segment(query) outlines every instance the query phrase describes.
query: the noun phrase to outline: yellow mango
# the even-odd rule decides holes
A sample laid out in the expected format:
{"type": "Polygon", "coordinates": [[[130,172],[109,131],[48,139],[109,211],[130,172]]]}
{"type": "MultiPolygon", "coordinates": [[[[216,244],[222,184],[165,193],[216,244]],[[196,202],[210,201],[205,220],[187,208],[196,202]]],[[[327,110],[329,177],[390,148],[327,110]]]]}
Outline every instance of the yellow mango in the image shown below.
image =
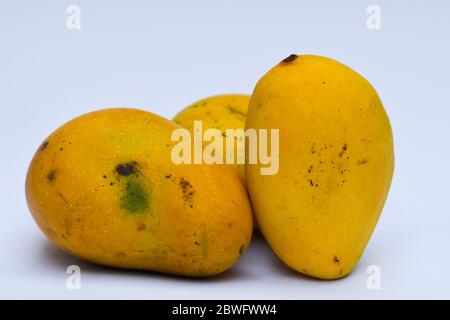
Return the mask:
{"type": "MultiPolygon", "coordinates": [[[[220,130],[225,140],[226,134],[226,129],[245,129],[245,117],[247,112],[250,96],[242,94],[229,94],[225,95],[214,96],[200,100],[190,105],[178,113],[173,119],[174,122],[187,129],[193,134],[194,132],[194,121],[202,121],[202,126],[203,130],[214,128],[220,130]]],[[[236,171],[242,181],[245,185],[245,179],[244,164],[238,164],[236,156],[238,154],[237,145],[235,145],[235,159],[231,165],[236,171]]],[[[225,162],[225,151],[224,153],[224,164],[225,162]]]]}
{"type": "Polygon", "coordinates": [[[220,273],[230,268],[246,250],[252,234],[252,215],[246,192],[231,168],[225,166],[174,164],[171,160],[171,149],[177,143],[171,141],[171,132],[180,127],[170,121],[148,112],[132,109],[107,109],[86,114],[66,123],[47,138],[37,151],[30,165],[26,181],[26,192],[29,208],[39,227],[52,242],[73,255],[101,264],[123,268],[143,269],[187,276],[207,276],[220,273]]]}
{"type": "Polygon", "coordinates": [[[351,271],[359,259],[375,227],[385,202],[392,179],[394,164],[393,137],[389,120],[377,93],[369,82],[350,68],[332,59],[310,55],[291,55],[273,68],[259,80],[252,95],[246,121],[246,128],[265,129],[274,128],[279,130],[280,167],[277,175],[260,175],[260,165],[246,165],[247,185],[260,230],[278,257],[290,267],[309,276],[325,279],[334,279],[343,277],[351,271]]]}

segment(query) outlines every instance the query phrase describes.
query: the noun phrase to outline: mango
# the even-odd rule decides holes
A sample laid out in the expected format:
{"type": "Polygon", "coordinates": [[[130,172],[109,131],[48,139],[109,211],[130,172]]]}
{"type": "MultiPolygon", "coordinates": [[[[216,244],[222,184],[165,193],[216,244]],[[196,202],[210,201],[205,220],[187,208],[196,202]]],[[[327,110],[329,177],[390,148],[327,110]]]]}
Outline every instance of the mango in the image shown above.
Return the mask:
{"type": "MultiPolygon", "coordinates": [[[[178,113],[173,119],[174,122],[187,129],[193,134],[194,132],[194,121],[202,121],[202,130],[214,128],[221,130],[225,141],[226,135],[226,129],[245,129],[245,119],[248,107],[250,96],[242,94],[228,94],[209,97],[198,101],[188,106],[178,113]]],[[[236,144],[234,155],[233,164],[230,164],[234,169],[243,183],[245,184],[245,164],[239,164],[237,160],[237,155],[239,151],[237,148],[241,146],[236,144]]],[[[224,164],[226,161],[226,155],[224,151],[224,164]]]]}
{"type": "Polygon", "coordinates": [[[348,67],[334,60],[325,57],[309,55],[291,55],[274,67],[259,80],[252,95],[246,119],[246,128],[264,129],[279,128],[280,169],[277,175],[260,175],[259,164],[246,166],[247,185],[253,208],[261,231],[273,250],[284,263],[298,272],[321,279],[335,279],[343,277],[350,273],[361,256],[377,223],[386,199],[393,175],[394,161],[393,137],[390,123],[377,92],[367,80],[348,67]]]}
{"type": "Polygon", "coordinates": [[[26,195],[30,211],[41,230],[55,245],[76,256],[100,264],[122,268],[142,269],[171,274],[200,277],[218,274],[232,267],[248,247],[252,232],[252,215],[246,191],[232,169],[226,166],[192,165],[175,165],[171,160],[171,149],[176,142],[171,141],[171,133],[180,127],[170,121],[149,112],[133,109],[118,108],[97,111],[83,115],[65,124],[50,135],[38,149],[29,167],[26,182],[26,195]]]}

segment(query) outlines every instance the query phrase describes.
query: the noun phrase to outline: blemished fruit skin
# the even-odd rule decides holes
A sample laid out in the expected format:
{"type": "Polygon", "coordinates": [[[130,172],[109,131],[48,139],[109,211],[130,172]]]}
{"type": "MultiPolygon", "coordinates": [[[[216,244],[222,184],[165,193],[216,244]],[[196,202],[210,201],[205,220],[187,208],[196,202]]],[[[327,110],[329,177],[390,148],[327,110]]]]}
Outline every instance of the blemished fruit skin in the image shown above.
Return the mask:
{"type": "Polygon", "coordinates": [[[29,167],[26,182],[26,195],[30,211],[41,230],[55,244],[69,253],[87,260],[114,267],[151,270],[171,274],[202,277],[218,274],[232,267],[247,248],[252,234],[252,215],[246,191],[231,168],[205,165],[174,164],[171,160],[171,149],[176,142],[171,141],[172,131],[180,127],[170,121],[149,112],[133,109],[117,108],[97,111],[83,115],[65,124],[49,136],[38,149],[29,167]]]}
{"type": "MultiPolygon", "coordinates": [[[[198,101],[190,105],[178,113],[173,119],[174,122],[187,129],[193,134],[194,130],[193,125],[195,121],[202,121],[202,126],[203,130],[214,128],[219,129],[226,138],[226,129],[245,129],[245,119],[250,99],[250,95],[240,94],[227,94],[209,97],[198,101]]],[[[242,181],[245,185],[245,164],[236,164],[236,160],[234,164],[230,164],[236,171],[242,181]]],[[[235,155],[238,153],[235,148],[235,155]]],[[[225,161],[225,152],[224,154],[224,163],[225,161]]]]}
{"type": "Polygon", "coordinates": [[[389,120],[377,93],[369,82],[350,68],[332,59],[310,55],[291,55],[273,68],[259,80],[252,95],[247,116],[246,127],[259,129],[278,128],[280,137],[280,171],[274,175],[260,175],[260,165],[246,165],[247,185],[253,208],[260,229],[273,250],[285,264],[303,274],[322,279],[336,279],[346,276],[354,268],[371,236],[384,205],[393,176],[394,156],[392,131],[389,120]]]}

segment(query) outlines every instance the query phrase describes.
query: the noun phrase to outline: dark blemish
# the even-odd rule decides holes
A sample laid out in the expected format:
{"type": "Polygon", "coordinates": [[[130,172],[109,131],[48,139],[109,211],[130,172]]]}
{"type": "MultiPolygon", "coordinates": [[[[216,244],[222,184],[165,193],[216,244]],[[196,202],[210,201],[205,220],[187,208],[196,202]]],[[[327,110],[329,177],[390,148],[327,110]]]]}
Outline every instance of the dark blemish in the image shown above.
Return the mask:
{"type": "Polygon", "coordinates": [[[145,251],[143,250],[138,250],[139,253],[143,253],[145,251]]]}
{"type": "Polygon", "coordinates": [[[179,184],[181,187],[182,191],[184,200],[187,201],[192,200],[192,196],[194,195],[195,191],[192,185],[186,179],[182,178],[179,180],[179,184]]]}
{"type": "Polygon", "coordinates": [[[39,151],[43,151],[48,147],[49,141],[47,140],[45,141],[40,145],[39,150],[39,151]]]}
{"type": "Polygon", "coordinates": [[[325,80],[324,82],[323,80],[322,84],[326,84],[325,80]]]}
{"type": "Polygon", "coordinates": [[[146,229],[146,225],[143,223],[138,223],[136,227],[137,232],[138,231],[142,231],[146,229]]]}
{"type": "Polygon", "coordinates": [[[110,186],[113,186],[115,184],[112,182],[110,182],[110,186]]]}
{"type": "Polygon", "coordinates": [[[198,246],[200,246],[200,243],[196,241],[193,243],[198,246]]]}
{"type": "Polygon", "coordinates": [[[302,271],[303,273],[308,274],[309,273],[307,269],[302,269],[302,271]]]}
{"type": "Polygon", "coordinates": [[[52,183],[56,179],[58,174],[57,170],[51,170],[47,175],[46,177],[49,183],[52,183]]]}
{"type": "Polygon", "coordinates": [[[340,263],[340,259],[336,256],[334,256],[333,259],[333,263],[338,264],[339,266],[340,263]]]}
{"type": "Polygon", "coordinates": [[[243,255],[245,248],[244,244],[243,246],[242,244],[239,249],[239,256],[241,257],[243,255]]]}
{"type": "Polygon", "coordinates": [[[202,106],[206,106],[207,104],[207,102],[203,102],[202,106]]]}
{"type": "Polygon", "coordinates": [[[339,274],[340,275],[344,274],[343,273],[343,269],[340,269],[339,274]]]}
{"type": "Polygon", "coordinates": [[[366,143],[367,144],[371,142],[371,141],[365,138],[363,138],[360,140],[362,143],[366,143]]]}
{"type": "Polygon", "coordinates": [[[149,205],[149,195],[143,185],[136,181],[128,181],[126,184],[125,193],[121,200],[121,207],[130,213],[135,213],[142,212],[148,209],[149,205]]]}
{"type": "MultiPolygon", "coordinates": [[[[339,157],[342,157],[345,153],[347,150],[347,145],[345,142],[342,147],[342,149],[339,154],[339,157]]],[[[348,157],[347,158],[348,160],[348,157]]]]}
{"type": "Polygon", "coordinates": [[[363,165],[367,163],[368,161],[368,159],[362,159],[357,161],[357,165],[363,165]]]}
{"type": "Polygon", "coordinates": [[[225,133],[226,132],[222,132],[222,137],[227,137],[225,133]]]}
{"type": "Polygon", "coordinates": [[[294,54],[292,54],[286,58],[281,61],[284,63],[289,63],[295,61],[298,57],[298,55],[294,54]]]}
{"type": "Polygon", "coordinates": [[[169,179],[173,176],[170,174],[166,175],[165,176],[166,179],[169,179]]]}
{"type": "Polygon", "coordinates": [[[230,229],[232,228],[233,224],[232,223],[228,223],[227,227],[230,229]]]}
{"type": "Polygon", "coordinates": [[[61,192],[58,192],[58,197],[67,205],[68,205],[68,201],[67,200],[61,192]]]}
{"type": "Polygon", "coordinates": [[[124,258],[128,255],[127,254],[123,252],[119,252],[114,255],[118,258],[124,258]]]}
{"type": "Polygon", "coordinates": [[[315,146],[316,146],[314,142],[311,147],[311,152],[312,154],[316,153],[315,146]]]}
{"type": "Polygon", "coordinates": [[[102,176],[104,177],[102,178],[107,179],[107,176],[105,175],[102,176]]]}
{"type": "Polygon", "coordinates": [[[320,185],[316,184],[315,183],[315,187],[318,187],[320,185]]]}
{"type": "Polygon", "coordinates": [[[63,147],[62,147],[58,150],[63,151],[63,147]]]}
{"type": "Polygon", "coordinates": [[[309,169],[308,167],[308,173],[311,173],[313,169],[313,165],[310,165],[309,169]]]}
{"type": "Polygon", "coordinates": [[[310,179],[308,180],[311,186],[314,186],[314,184],[312,180],[310,179]]]}
{"type": "Polygon", "coordinates": [[[228,106],[228,110],[234,115],[235,115],[239,117],[244,117],[245,119],[246,115],[246,114],[241,112],[233,107],[234,106],[228,106]]]}
{"type": "Polygon", "coordinates": [[[137,162],[135,161],[131,161],[131,162],[123,164],[119,164],[115,169],[118,174],[124,176],[128,176],[132,174],[137,174],[137,162]]]}

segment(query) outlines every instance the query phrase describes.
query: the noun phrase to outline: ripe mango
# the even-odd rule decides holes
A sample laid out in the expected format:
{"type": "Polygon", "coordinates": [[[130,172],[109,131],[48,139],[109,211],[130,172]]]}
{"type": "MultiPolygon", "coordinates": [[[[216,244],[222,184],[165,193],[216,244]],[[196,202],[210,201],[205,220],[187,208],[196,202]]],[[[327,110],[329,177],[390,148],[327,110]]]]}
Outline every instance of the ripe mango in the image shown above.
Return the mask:
{"type": "Polygon", "coordinates": [[[334,279],[343,277],[351,271],[359,259],[375,227],[385,202],[392,179],[394,164],[393,137],[390,122],[377,93],[369,82],[350,68],[332,59],[310,55],[291,55],[273,68],[259,80],[252,95],[246,121],[246,128],[266,129],[278,128],[280,136],[280,168],[277,175],[260,175],[259,165],[246,165],[247,185],[254,211],[261,231],[272,248],[282,261],[292,268],[307,275],[323,279],[334,279]]]}
{"type": "Polygon", "coordinates": [[[39,227],[52,242],[73,255],[101,264],[123,268],[143,269],[187,276],[207,276],[220,273],[230,268],[246,250],[252,234],[252,215],[246,192],[233,170],[227,166],[191,165],[175,165],[171,160],[171,150],[175,142],[171,142],[172,131],[180,127],[170,121],[148,112],[132,109],[107,109],[86,114],[67,123],[58,129],[45,140],[37,151],[30,165],[26,181],[26,195],[30,210],[39,227]]]}
{"type": "MultiPolygon", "coordinates": [[[[248,107],[250,96],[242,94],[228,94],[209,97],[198,101],[190,105],[178,113],[173,119],[174,122],[187,129],[193,134],[194,130],[193,125],[195,121],[202,121],[202,125],[203,130],[215,128],[220,130],[225,140],[226,134],[226,129],[245,129],[245,119],[248,107]]],[[[235,145],[235,158],[234,164],[230,164],[234,168],[242,182],[245,184],[245,164],[237,164],[237,159],[238,149],[235,145]]],[[[224,164],[225,162],[225,151],[224,153],[224,164]]]]}

